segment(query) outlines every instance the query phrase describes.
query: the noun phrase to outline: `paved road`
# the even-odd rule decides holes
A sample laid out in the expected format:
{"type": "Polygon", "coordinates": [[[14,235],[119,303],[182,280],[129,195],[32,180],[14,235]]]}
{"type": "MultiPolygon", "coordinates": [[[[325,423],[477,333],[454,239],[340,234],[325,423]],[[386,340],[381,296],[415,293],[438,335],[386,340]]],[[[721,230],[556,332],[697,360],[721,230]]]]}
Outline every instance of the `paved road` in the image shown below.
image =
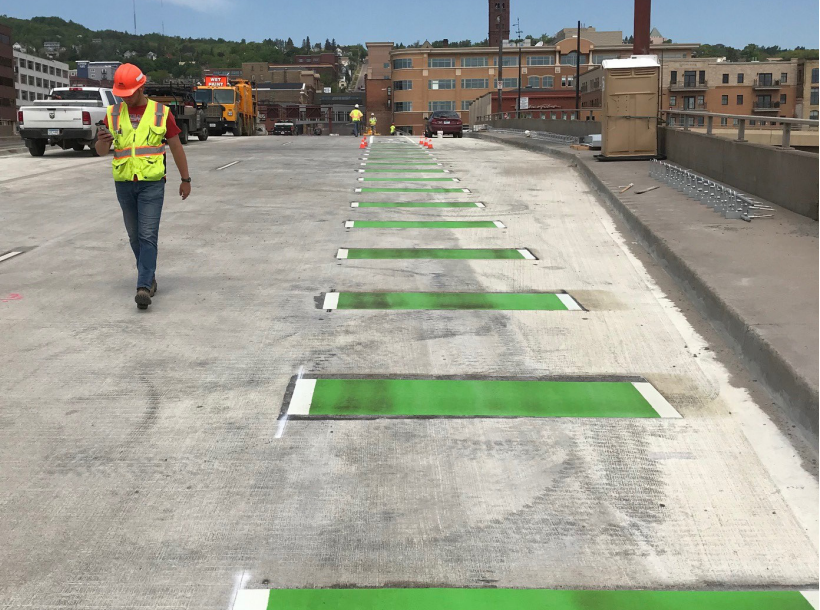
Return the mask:
{"type": "MultiPolygon", "coordinates": [[[[159,294],[146,313],[132,303],[135,275],[106,160],[70,153],[0,159],[0,253],[23,252],[0,263],[0,329],[5,355],[0,381],[0,608],[265,608],[269,588],[394,587],[705,590],[784,589],[788,597],[723,599],[724,608],[809,608],[796,590],[817,588],[817,479],[803,468],[800,455],[713,353],[716,349],[690,325],[574,170],[564,162],[470,138],[436,141],[433,158],[405,138],[406,148],[394,151],[384,138],[362,152],[354,138],[224,138],[188,145],[195,193],[183,203],[169,189],[160,236],[159,294]],[[500,222],[391,228],[356,224],[363,221],[445,221],[500,222]],[[468,207],[367,207],[381,202],[459,203],[468,207]],[[420,168],[445,172],[376,172],[371,170],[420,168]],[[492,251],[491,258],[465,258],[467,250],[492,251]],[[418,258],[418,248],[435,248],[434,258],[418,258]],[[504,300],[490,293],[526,295],[504,300]]],[[[581,607],[579,597],[490,599],[485,606],[639,608],[638,601],[604,595],[581,607]]],[[[349,598],[343,608],[431,606],[430,600],[404,598],[349,598]]],[[[663,600],[643,598],[644,608],[663,608],[663,600]]]]}

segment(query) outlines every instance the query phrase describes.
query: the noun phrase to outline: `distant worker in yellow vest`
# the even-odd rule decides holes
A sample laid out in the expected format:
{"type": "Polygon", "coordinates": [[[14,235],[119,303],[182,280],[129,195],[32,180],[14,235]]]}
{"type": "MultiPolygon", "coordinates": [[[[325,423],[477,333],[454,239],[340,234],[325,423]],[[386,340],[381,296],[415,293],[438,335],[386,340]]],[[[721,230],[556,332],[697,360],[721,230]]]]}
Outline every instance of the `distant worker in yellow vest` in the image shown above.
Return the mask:
{"type": "Polygon", "coordinates": [[[115,188],[132,250],[136,258],[138,275],[135,301],[139,309],[147,309],[157,289],[156,274],[158,233],[165,192],[166,172],[165,161],[166,141],[181,177],[179,193],[184,201],[191,193],[191,183],[186,156],[178,136],[181,132],[167,106],[148,99],[144,93],[145,76],[137,65],[123,64],[115,71],[113,93],[124,100],[121,104],[108,107],[104,126],[100,124],[95,150],[100,155],[107,155],[113,144],[114,152],[112,163],[115,188]]]}
{"type": "Polygon", "coordinates": [[[396,129],[395,125],[392,123],[391,122],[390,130],[390,134],[391,136],[395,135],[396,129]]]}
{"type": "Polygon", "coordinates": [[[376,135],[376,130],[377,120],[374,113],[371,113],[371,115],[369,121],[370,126],[372,135],[376,135]]]}
{"type": "Polygon", "coordinates": [[[359,132],[359,126],[361,121],[363,117],[363,113],[359,110],[359,106],[360,105],[356,104],[353,110],[349,114],[354,127],[354,136],[358,138],[359,132]]]}

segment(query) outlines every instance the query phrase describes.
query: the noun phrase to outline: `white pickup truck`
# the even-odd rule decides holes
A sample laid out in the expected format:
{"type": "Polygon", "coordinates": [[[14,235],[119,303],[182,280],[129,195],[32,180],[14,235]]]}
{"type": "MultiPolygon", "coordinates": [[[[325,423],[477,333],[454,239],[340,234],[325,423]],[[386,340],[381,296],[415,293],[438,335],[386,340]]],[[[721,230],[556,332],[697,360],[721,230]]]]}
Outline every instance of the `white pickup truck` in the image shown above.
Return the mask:
{"type": "Polygon", "coordinates": [[[97,133],[97,123],[104,120],[108,106],[122,101],[109,89],[97,87],[66,87],[53,89],[48,99],[35,101],[34,105],[22,107],[18,111],[18,120],[20,134],[32,156],[43,156],[47,145],[80,151],[89,146],[92,155],[97,156],[94,146],[97,133]]]}

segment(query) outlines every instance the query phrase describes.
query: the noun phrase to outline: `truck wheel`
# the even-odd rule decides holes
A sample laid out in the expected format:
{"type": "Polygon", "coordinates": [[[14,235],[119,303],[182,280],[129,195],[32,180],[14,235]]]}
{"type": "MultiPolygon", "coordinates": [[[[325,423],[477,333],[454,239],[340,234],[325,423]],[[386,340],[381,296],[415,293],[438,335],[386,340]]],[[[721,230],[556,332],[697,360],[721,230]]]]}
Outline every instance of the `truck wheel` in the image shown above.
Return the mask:
{"type": "Polygon", "coordinates": [[[209,133],[208,128],[207,126],[203,126],[198,134],[198,139],[201,141],[205,141],[208,139],[209,133]]]}
{"type": "Polygon", "coordinates": [[[233,135],[236,137],[242,136],[242,122],[240,121],[236,121],[235,124],[234,128],[232,130],[233,135]]]}
{"type": "Polygon", "coordinates": [[[189,129],[187,123],[183,123],[181,127],[181,132],[179,135],[180,142],[184,145],[188,143],[189,137],[189,129]]]}
{"type": "Polygon", "coordinates": [[[80,144],[76,145],[73,145],[72,148],[75,152],[82,152],[84,149],[84,145],[80,144]]]}
{"type": "Polygon", "coordinates": [[[27,143],[31,156],[39,157],[44,155],[46,148],[46,140],[28,140],[27,143]]]}

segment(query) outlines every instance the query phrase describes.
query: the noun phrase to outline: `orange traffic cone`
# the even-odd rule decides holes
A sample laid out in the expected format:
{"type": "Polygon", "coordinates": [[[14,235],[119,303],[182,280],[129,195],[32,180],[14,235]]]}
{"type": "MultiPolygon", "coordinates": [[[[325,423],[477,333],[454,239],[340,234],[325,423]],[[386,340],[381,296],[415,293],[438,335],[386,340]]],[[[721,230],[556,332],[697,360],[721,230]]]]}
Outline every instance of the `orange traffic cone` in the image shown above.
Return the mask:
{"type": "Polygon", "coordinates": [[[432,150],[433,148],[433,142],[431,138],[428,142],[428,149],[432,150]]]}
{"type": "Polygon", "coordinates": [[[419,146],[424,146],[424,140],[423,136],[420,136],[419,142],[419,146]]]}
{"type": "Polygon", "coordinates": [[[367,147],[366,140],[367,139],[363,138],[360,144],[360,149],[366,149],[367,147]]]}

